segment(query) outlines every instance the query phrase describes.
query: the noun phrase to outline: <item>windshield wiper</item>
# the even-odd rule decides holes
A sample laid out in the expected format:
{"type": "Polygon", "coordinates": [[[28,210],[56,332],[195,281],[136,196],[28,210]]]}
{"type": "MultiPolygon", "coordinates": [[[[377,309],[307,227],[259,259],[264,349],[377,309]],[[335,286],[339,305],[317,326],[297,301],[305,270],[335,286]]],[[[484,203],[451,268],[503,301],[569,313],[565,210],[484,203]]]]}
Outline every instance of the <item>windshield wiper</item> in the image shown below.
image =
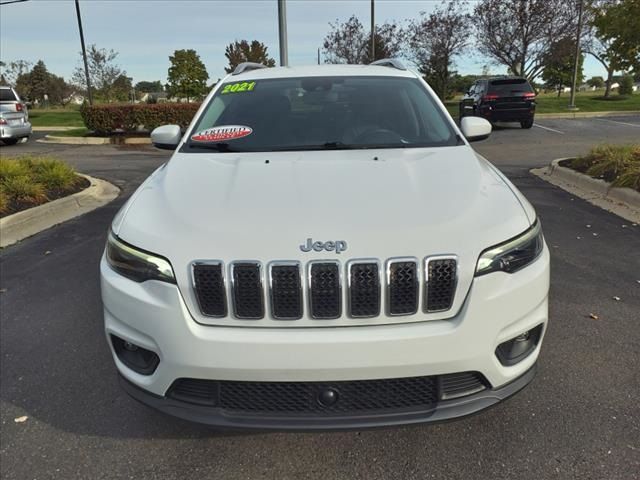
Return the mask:
{"type": "Polygon", "coordinates": [[[223,142],[219,142],[215,143],[188,143],[189,148],[194,148],[205,149],[216,150],[220,152],[239,152],[240,150],[233,149],[229,145],[229,143],[223,142]]]}

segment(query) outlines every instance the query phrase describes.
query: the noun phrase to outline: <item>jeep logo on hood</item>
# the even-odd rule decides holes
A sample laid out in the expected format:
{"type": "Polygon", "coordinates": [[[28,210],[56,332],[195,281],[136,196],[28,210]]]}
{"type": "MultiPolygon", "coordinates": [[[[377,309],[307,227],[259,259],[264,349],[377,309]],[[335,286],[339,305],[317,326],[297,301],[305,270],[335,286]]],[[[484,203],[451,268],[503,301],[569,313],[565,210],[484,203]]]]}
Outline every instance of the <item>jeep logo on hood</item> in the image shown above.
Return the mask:
{"type": "Polygon", "coordinates": [[[322,242],[320,241],[313,242],[312,238],[307,238],[306,243],[299,246],[300,250],[304,252],[309,252],[312,250],[317,252],[326,251],[334,251],[339,254],[347,249],[347,242],[342,240],[322,242]]]}

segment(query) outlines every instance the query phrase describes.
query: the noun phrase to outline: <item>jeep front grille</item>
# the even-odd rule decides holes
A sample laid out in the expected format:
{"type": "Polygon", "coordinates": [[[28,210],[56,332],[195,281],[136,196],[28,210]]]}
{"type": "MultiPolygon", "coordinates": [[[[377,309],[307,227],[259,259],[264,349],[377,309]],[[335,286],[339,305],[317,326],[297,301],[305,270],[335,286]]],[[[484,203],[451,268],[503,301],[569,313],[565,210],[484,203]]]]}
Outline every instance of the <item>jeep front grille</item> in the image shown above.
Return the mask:
{"type": "Polygon", "coordinates": [[[453,302],[457,280],[457,263],[455,257],[435,257],[427,259],[425,271],[426,276],[425,287],[425,312],[436,312],[449,310],[453,302]]]}
{"type": "Polygon", "coordinates": [[[264,317],[264,304],[262,278],[262,270],[260,262],[239,262],[231,264],[232,290],[233,304],[235,316],[241,319],[260,319],[264,317]]]}
{"type": "Polygon", "coordinates": [[[363,261],[361,262],[351,262],[348,264],[349,286],[349,291],[348,295],[349,303],[349,315],[355,318],[366,318],[375,317],[380,314],[381,297],[380,294],[380,271],[377,261],[363,261]]]}
{"type": "Polygon", "coordinates": [[[311,317],[315,319],[335,319],[340,317],[342,308],[342,290],[340,270],[340,266],[338,262],[311,262],[309,268],[309,305],[311,317]]]}
{"type": "Polygon", "coordinates": [[[381,267],[382,263],[372,259],[352,260],[348,262],[344,272],[338,261],[311,261],[305,266],[295,261],[270,262],[265,270],[259,261],[232,262],[228,270],[229,282],[226,281],[227,273],[221,261],[199,261],[193,263],[193,281],[199,308],[204,316],[225,317],[230,314],[237,319],[263,319],[266,313],[265,299],[268,299],[268,311],[274,320],[299,320],[307,313],[308,317],[318,320],[328,320],[340,318],[344,314],[356,320],[381,316],[382,293],[385,292],[385,313],[390,316],[407,316],[418,314],[422,295],[422,311],[426,313],[449,311],[453,304],[457,282],[457,261],[455,256],[427,257],[421,265],[416,258],[393,258],[386,261],[384,272],[381,267]]]}
{"type": "Polygon", "coordinates": [[[300,267],[299,262],[289,262],[275,263],[270,264],[269,276],[272,316],[277,319],[286,320],[296,320],[302,317],[303,312],[302,299],[302,285],[300,267]]]}

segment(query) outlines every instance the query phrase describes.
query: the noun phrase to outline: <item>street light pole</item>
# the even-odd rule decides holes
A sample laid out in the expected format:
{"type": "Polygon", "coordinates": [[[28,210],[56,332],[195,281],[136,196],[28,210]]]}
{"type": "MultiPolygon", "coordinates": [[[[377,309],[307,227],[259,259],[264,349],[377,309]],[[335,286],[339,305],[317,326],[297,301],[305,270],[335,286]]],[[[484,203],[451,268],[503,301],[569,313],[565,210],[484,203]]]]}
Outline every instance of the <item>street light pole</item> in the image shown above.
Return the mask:
{"type": "Polygon", "coordinates": [[[374,0],[371,0],[371,55],[371,62],[375,61],[375,17],[374,12],[375,14],[374,0]]]}
{"type": "Polygon", "coordinates": [[[583,5],[583,0],[579,0],[578,6],[579,10],[577,31],[576,42],[576,52],[575,56],[573,77],[572,84],[572,88],[570,98],[570,103],[568,107],[569,110],[577,110],[577,107],[575,105],[575,96],[577,84],[577,79],[579,66],[580,52],[580,41],[582,25],[583,5]]]}
{"type": "Polygon", "coordinates": [[[93,105],[92,91],[90,78],[87,59],[84,37],[79,4],[79,0],[75,0],[75,4],[80,37],[86,78],[87,87],[87,91],[90,105],[93,105]]]}
{"type": "Polygon", "coordinates": [[[287,36],[286,13],[286,0],[278,0],[278,9],[279,31],[280,66],[288,66],[288,57],[287,36]]]}

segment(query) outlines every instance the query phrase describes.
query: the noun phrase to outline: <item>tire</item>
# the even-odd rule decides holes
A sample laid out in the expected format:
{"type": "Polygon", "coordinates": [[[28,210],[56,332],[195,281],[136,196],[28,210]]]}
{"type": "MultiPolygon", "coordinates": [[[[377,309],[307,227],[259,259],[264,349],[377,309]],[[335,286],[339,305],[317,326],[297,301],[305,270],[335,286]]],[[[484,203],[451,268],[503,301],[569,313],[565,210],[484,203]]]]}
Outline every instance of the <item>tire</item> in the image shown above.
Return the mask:
{"type": "Polygon", "coordinates": [[[521,128],[525,129],[529,129],[532,128],[534,121],[533,117],[528,119],[520,121],[521,128]]]}
{"type": "Polygon", "coordinates": [[[17,144],[19,139],[15,138],[8,138],[6,139],[2,139],[2,142],[6,145],[13,145],[17,144]]]}

